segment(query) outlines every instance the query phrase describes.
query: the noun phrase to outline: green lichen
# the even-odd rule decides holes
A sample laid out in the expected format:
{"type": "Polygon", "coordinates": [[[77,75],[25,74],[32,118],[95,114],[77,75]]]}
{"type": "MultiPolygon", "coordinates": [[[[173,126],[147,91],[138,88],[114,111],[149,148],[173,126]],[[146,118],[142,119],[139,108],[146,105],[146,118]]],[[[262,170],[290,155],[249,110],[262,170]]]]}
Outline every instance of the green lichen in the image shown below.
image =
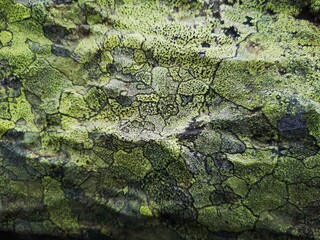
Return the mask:
{"type": "MultiPolygon", "coordinates": [[[[31,105],[26,98],[24,91],[21,91],[21,95],[19,97],[15,98],[9,98],[9,103],[11,118],[12,121],[16,122],[20,120],[26,121],[25,122],[25,126],[22,126],[22,131],[28,131],[26,130],[36,131],[37,129],[36,125],[34,123],[34,119],[35,117],[33,113],[32,114],[32,109],[31,105]]],[[[19,127],[16,128],[19,129],[19,127]]]]}
{"type": "Polygon", "coordinates": [[[262,211],[275,209],[285,204],[287,197],[287,191],[285,183],[281,182],[273,177],[271,176],[266,176],[260,181],[256,184],[252,186],[249,193],[244,202],[244,204],[250,208],[257,215],[261,213],[262,211]]]}
{"type": "Polygon", "coordinates": [[[19,3],[14,4],[13,1],[9,0],[3,0],[2,2],[1,0],[0,7],[1,9],[5,9],[5,15],[9,23],[10,22],[16,22],[30,17],[30,9],[23,5],[19,3]]]}
{"type": "Polygon", "coordinates": [[[63,89],[70,85],[70,81],[62,74],[57,70],[51,67],[48,62],[44,59],[37,59],[29,68],[27,72],[25,72],[24,77],[23,85],[28,91],[32,92],[45,102],[40,106],[45,112],[49,113],[53,113],[57,112],[59,104],[59,97],[63,89]]]}
{"type": "Polygon", "coordinates": [[[80,63],[84,63],[89,62],[93,60],[93,58],[97,52],[99,47],[98,45],[99,43],[96,38],[92,37],[88,38],[85,38],[79,42],[78,46],[74,49],[74,54],[73,58],[78,62],[80,63]]]}
{"type": "Polygon", "coordinates": [[[245,197],[249,190],[249,187],[247,183],[242,179],[237,177],[229,177],[224,183],[224,185],[229,187],[238,195],[242,197],[245,197]]]}
{"type": "Polygon", "coordinates": [[[201,81],[197,80],[191,80],[187,82],[183,82],[179,85],[178,94],[186,95],[187,96],[201,94],[205,94],[208,90],[209,89],[208,85],[201,81]]]}
{"type": "Polygon", "coordinates": [[[234,205],[236,206],[228,205],[222,205],[220,206],[213,206],[204,208],[199,211],[198,221],[209,228],[209,230],[216,232],[217,231],[242,232],[243,231],[253,229],[256,219],[249,210],[244,207],[240,205],[234,205]]]}
{"type": "Polygon", "coordinates": [[[107,97],[105,93],[101,88],[96,87],[92,87],[85,93],[84,98],[84,99],[88,105],[89,108],[96,112],[102,109],[106,103],[107,99],[107,97]]]}
{"type": "Polygon", "coordinates": [[[74,91],[64,91],[61,96],[60,108],[59,109],[61,113],[76,118],[88,118],[91,112],[86,103],[82,95],[77,93],[74,91]]]}
{"type": "Polygon", "coordinates": [[[143,216],[148,217],[152,217],[153,215],[152,211],[150,210],[149,206],[141,206],[140,209],[140,214],[143,216]]]}
{"type": "Polygon", "coordinates": [[[151,165],[148,159],[143,156],[143,153],[141,148],[134,148],[131,153],[127,153],[127,152],[121,150],[115,153],[114,156],[115,162],[114,160],[113,166],[117,168],[121,171],[123,170],[128,172],[141,179],[141,178],[145,177],[147,173],[151,170],[151,165]]]}
{"type": "Polygon", "coordinates": [[[13,129],[15,126],[14,122],[8,120],[0,119],[0,127],[1,125],[0,132],[0,136],[1,136],[10,129],[13,129]]]}
{"type": "Polygon", "coordinates": [[[194,206],[198,209],[212,205],[211,199],[211,195],[216,189],[215,187],[206,183],[199,182],[195,182],[190,188],[189,191],[192,196],[194,200],[194,206]]]}
{"type": "Polygon", "coordinates": [[[276,165],[276,159],[274,155],[271,151],[260,151],[248,150],[242,154],[229,154],[228,159],[233,163],[234,167],[234,171],[235,175],[245,180],[247,184],[251,184],[255,183],[265,176],[272,172],[276,165]]]}
{"type": "Polygon", "coordinates": [[[277,239],[288,238],[319,239],[318,209],[319,161],[319,56],[318,0],[299,1],[283,0],[204,1],[200,0],[141,1],[137,0],[21,1],[2,0],[0,4],[0,192],[0,230],[72,238],[148,239],[160,237],[170,239],[277,239]]]}
{"type": "Polygon", "coordinates": [[[8,31],[1,31],[0,34],[0,44],[3,46],[7,46],[10,42],[12,39],[12,33],[8,31]]]}
{"type": "Polygon", "coordinates": [[[104,42],[104,48],[108,50],[112,50],[118,46],[120,45],[120,40],[118,35],[114,34],[109,34],[106,38],[104,42]]]}
{"type": "Polygon", "coordinates": [[[305,208],[309,204],[318,200],[317,196],[319,196],[319,190],[316,188],[307,186],[306,184],[300,183],[302,184],[298,184],[290,185],[288,191],[289,189],[289,201],[297,206],[301,209],[305,208]]]}
{"type": "Polygon", "coordinates": [[[9,103],[6,101],[2,101],[4,102],[0,102],[0,118],[5,119],[10,119],[11,117],[9,106],[9,103]]]}
{"type": "Polygon", "coordinates": [[[44,177],[42,182],[44,189],[44,204],[47,208],[50,215],[50,220],[60,228],[68,233],[73,234],[79,233],[79,225],[76,218],[73,213],[67,200],[61,188],[60,183],[56,180],[49,177],[44,177]]]}
{"type": "MultiPolygon", "coordinates": [[[[288,157],[283,157],[285,158],[282,158],[278,165],[275,169],[275,173],[274,173],[277,178],[283,181],[285,181],[289,183],[295,183],[308,182],[319,173],[319,168],[316,166],[312,168],[307,168],[300,160],[288,157]]],[[[314,159],[318,159],[318,158],[317,154],[314,159]]],[[[310,160],[311,166],[313,165],[310,160]]]]}

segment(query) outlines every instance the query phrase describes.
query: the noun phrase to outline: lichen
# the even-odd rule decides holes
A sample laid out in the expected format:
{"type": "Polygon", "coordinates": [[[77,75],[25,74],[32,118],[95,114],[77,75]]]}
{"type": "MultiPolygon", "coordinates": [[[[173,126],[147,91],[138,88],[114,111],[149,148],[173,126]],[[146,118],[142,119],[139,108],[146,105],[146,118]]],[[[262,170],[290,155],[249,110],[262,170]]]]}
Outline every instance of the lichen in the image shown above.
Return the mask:
{"type": "Polygon", "coordinates": [[[76,218],[73,214],[69,204],[62,190],[58,181],[49,177],[44,177],[42,182],[44,189],[44,204],[47,208],[50,215],[50,220],[60,228],[64,231],[69,232],[67,233],[74,234],[79,233],[79,226],[76,218]]]}
{"type": "Polygon", "coordinates": [[[148,217],[152,217],[153,215],[152,211],[150,210],[149,206],[141,206],[140,209],[140,214],[143,216],[148,217]]]}
{"type": "Polygon", "coordinates": [[[89,117],[91,112],[85,101],[83,96],[71,90],[69,91],[65,90],[61,95],[61,97],[59,111],[63,114],[76,118],[87,118],[89,117]]]}
{"type": "Polygon", "coordinates": [[[252,186],[249,193],[244,202],[244,204],[250,208],[256,215],[260,214],[262,211],[275,209],[285,204],[287,197],[287,191],[285,183],[279,181],[271,176],[266,176],[260,181],[256,184],[252,186]]]}
{"type": "Polygon", "coordinates": [[[0,136],[4,136],[2,135],[10,129],[13,129],[15,126],[14,122],[8,120],[0,119],[1,125],[0,123],[1,128],[0,132],[0,136]]]}
{"type": "MultiPolygon", "coordinates": [[[[137,177],[141,179],[145,177],[147,173],[151,170],[151,165],[148,159],[143,156],[143,153],[141,148],[134,148],[131,153],[127,153],[121,150],[115,153],[114,156],[115,162],[114,160],[113,166],[117,168],[121,171],[127,171],[133,174],[137,177]]],[[[130,177],[130,175],[127,176],[130,177]]]]}
{"type": "Polygon", "coordinates": [[[142,239],[146,238],[187,239],[279,239],[287,238],[318,239],[320,235],[318,215],[320,130],[319,105],[320,72],[319,55],[320,33],[318,24],[319,0],[297,1],[288,0],[196,1],[184,0],[155,1],[127,0],[82,0],[24,1],[2,0],[0,4],[0,208],[0,231],[81,239],[142,239]]]}
{"type": "Polygon", "coordinates": [[[219,206],[213,206],[204,208],[199,211],[198,221],[202,224],[206,226],[212,231],[217,232],[215,231],[220,231],[239,232],[252,229],[254,228],[254,224],[256,219],[249,210],[244,207],[240,205],[234,205],[236,206],[228,205],[223,205],[219,206]]]}

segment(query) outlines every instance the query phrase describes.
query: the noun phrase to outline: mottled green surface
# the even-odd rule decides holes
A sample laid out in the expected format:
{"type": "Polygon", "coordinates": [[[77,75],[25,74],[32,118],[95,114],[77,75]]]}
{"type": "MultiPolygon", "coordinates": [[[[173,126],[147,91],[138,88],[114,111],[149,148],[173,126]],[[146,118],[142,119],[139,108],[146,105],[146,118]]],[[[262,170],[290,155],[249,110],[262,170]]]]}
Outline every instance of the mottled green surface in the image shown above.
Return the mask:
{"type": "Polygon", "coordinates": [[[320,239],[320,55],[319,0],[121,0],[0,0],[0,231],[29,235],[34,237],[42,235],[72,239],[160,239],[218,239],[251,240],[267,239],[320,239]]]}

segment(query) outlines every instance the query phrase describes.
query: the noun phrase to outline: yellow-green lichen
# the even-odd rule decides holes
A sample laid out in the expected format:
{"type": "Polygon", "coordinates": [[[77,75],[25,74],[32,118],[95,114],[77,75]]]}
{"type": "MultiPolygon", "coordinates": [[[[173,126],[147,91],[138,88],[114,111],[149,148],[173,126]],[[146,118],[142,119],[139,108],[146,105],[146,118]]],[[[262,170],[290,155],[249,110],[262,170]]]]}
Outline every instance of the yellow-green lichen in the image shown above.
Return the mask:
{"type": "Polygon", "coordinates": [[[135,148],[129,153],[121,150],[115,153],[114,156],[115,162],[114,160],[113,166],[119,169],[120,173],[123,170],[129,172],[135,176],[141,179],[142,178],[151,170],[151,165],[148,159],[143,156],[143,153],[141,148],[135,148]]]}
{"type": "Polygon", "coordinates": [[[59,109],[61,113],[76,118],[87,118],[89,117],[91,112],[86,103],[82,95],[77,93],[76,92],[72,90],[68,91],[67,90],[62,93],[61,98],[60,107],[59,109]]]}
{"type": "Polygon", "coordinates": [[[14,122],[8,120],[0,119],[0,136],[1,136],[7,131],[10,129],[13,129],[15,126],[14,122]]]}
{"type": "Polygon", "coordinates": [[[0,3],[0,9],[6,9],[5,10],[5,14],[8,21],[11,22],[21,21],[22,20],[30,17],[30,9],[20,3],[13,4],[15,3],[11,0],[2,0],[0,3]]]}
{"type": "Polygon", "coordinates": [[[31,105],[26,98],[24,91],[21,91],[21,93],[19,97],[15,98],[9,98],[9,103],[11,118],[12,121],[16,122],[21,119],[26,122],[25,126],[23,126],[21,130],[24,131],[30,130],[33,131],[37,131],[38,128],[36,126],[34,122],[35,117],[32,111],[32,109],[31,105]]]}
{"type": "Polygon", "coordinates": [[[199,213],[198,221],[202,224],[206,226],[212,231],[222,231],[237,232],[241,232],[247,230],[253,229],[256,219],[249,210],[241,205],[229,205],[225,204],[220,206],[212,206],[201,209],[199,213]]]}
{"type": "Polygon", "coordinates": [[[57,112],[59,104],[59,97],[63,89],[71,85],[69,80],[62,74],[57,70],[51,67],[49,63],[44,59],[40,59],[38,58],[27,70],[24,75],[24,79],[23,84],[26,89],[27,90],[34,93],[36,95],[44,102],[41,104],[41,108],[47,113],[53,113],[57,112]]]}
{"type": "Polygon", "coordinates": [[[104,42],[104,48],[108,50],[112,50],[116,47],[120,45],[120,40],[118,35],[114,34],[111,34],[107,36],[104,42]]]}
{"type": "Polygon", "coordinates": [[[49,177],[44,177],[42,182],[44,189],[44,204],[48,211],[50,215],[50,220],[60,228],[64,231],[69,232],[67,233],[74,234],[79,233],[79,225],[76,217],[73,213],[71,209],[67,199],[58,181],[49,177]]]}
{"type": "Polygon", "coordinates": [[[262,211],[275,209],[285,204],[287,199],[287,195],[288,195],[285,183],[281,182],[273,177],[271,176],[266,176],[259,182],[252,186],[244,202],[244,204],[250,208],[257,215],[261,213],[262,211]]]}
{"type": "Polygon", "coordinates": [[[209,88],[208,85],[203,82],[199,80],[191,80],[187,82],[183,82],[179,85],[178,94],[187,95],[185,96],[201,94],[205,94],[209,88]]]}
{"type": "Polygon", "coordinates": [[[320,191],[316,188],[308,186],[306,184],[300,183],[302,184],[295,184],[291,185],[288,187],[289,195],[289,201],[297,206],[301,209],[303,209],[309,205],[309,204],[318,200],[318,197],[320,193],[320,191]]]}
{"type": "Polygon", "coordinates": [[[245,181],[238,177],[230,177],[223,183],[224,185],[229,187],[238,195],[242,197],[246,196],[249,190],[249,186],[248,185],[245,181]]]}
{"type": "Polygon", "coordinates": [[[7,46],[12,39],[12,33],[8,31],[1,31],[0,34],[0,44],[3,46],[7,46]]]}
{"type": "Polygon", "coordinates": [[[242,178],[246,183],[250,185],[256,182],[262,178],[266,175],[270,174],[276,166],[276,161],[277,159],[275,155],[272,151],[266,151],[248,150],[241,154],[228,154],[228,159],[233,163],[234,167],[234,174],[242,178]]]}
{"type": "Polygon", "coordinates": [[[152,211],[150,210],[149,206],[144,206],[146,205],[140,207],[140,214],[143,216],[148,217],[152,217],[153,215],[152,211]]]}
{"type": "Polygon", "coordinates": [[[90,62],[93,58],[97,52],[99,48],[98,43],[99,45],[98,39],[97,39],[93,37],[88,37],[90,38],[85,38],[79,42],[78,46],[74,49],[74,53],[73,57],[77,62],[82,63],[90,62]]]}

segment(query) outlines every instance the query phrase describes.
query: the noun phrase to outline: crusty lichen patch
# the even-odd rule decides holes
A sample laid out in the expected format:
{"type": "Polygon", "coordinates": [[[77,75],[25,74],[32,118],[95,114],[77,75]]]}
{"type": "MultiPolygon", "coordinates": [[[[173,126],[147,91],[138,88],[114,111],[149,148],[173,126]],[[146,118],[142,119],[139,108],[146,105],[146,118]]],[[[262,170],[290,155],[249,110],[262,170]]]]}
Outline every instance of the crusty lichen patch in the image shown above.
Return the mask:
{"type": "Polygon", "coordinates": [[[284,238],[319,239],[319,193],[320,107],[320,57],[319,0],[300,1],[280,0],[205,1],[173,0],[160,1],[150,0],[30,1],[1,0],[0,5],[0,194],[0,230],[63,237],[86,238],[139,239],[148,236],[170,239],[280,239],[284,238]]]}

